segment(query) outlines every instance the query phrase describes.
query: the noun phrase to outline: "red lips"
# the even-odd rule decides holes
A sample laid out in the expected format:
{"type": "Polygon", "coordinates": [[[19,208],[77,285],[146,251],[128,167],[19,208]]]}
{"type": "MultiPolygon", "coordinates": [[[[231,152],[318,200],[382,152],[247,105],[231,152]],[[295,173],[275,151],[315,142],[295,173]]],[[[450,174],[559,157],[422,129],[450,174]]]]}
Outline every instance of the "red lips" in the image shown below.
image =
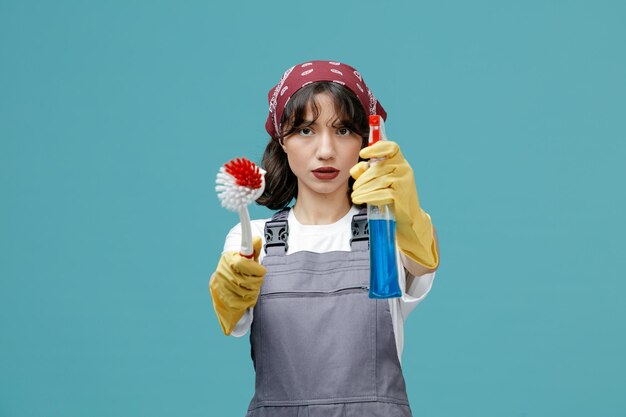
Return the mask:
{"type": "Polygon", "coordinates": [[[331,180],[337,177],[340,171],[333,167],[320,167],[312,171],[313,175],[317,178],[323,180],[331,180]]]}

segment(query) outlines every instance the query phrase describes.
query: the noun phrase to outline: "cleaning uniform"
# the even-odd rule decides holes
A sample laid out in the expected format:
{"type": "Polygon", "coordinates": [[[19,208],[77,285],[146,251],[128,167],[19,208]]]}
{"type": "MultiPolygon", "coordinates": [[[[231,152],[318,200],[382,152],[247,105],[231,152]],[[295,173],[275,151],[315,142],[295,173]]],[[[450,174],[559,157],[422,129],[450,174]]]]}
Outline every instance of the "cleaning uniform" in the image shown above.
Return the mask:
{"type": "Polygon", "coordinates": [[[368,297],[369,275],[368,237],[364,233],[367,217],[354,208],[348,213],[352,219],[350,250],[318,253],[303,250],[288,255],[289,239],[288,211],[279,212],[265,224],[265,241],[266,255],[262,262],[267,272],[254,312],[250,338],[256,374],[256,389],[246,417],[286,416],[411,416],[390,309],[390,300],[375,300],[368,297]]]}

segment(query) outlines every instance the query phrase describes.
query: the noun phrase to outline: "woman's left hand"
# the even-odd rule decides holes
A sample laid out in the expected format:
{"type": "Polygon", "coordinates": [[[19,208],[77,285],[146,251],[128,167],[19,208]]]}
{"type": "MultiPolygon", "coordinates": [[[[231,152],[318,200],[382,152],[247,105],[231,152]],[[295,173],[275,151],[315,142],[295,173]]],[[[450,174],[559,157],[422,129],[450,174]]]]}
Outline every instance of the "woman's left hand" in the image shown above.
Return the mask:
{"type": "Polygon", "coordinates": [[[411,167],[402,154],[398,145],[392,141],[380,141],[372,145],[362,149],[359,154],[362,159],[385,158],[370,165],[367,161],[358,162],[350,171],[351,176],[355,179],[351,196],[353,203],[358,204],[380,205],[393,204],[397,225],[396,236],[399,248],[407,256],[423,266],[433,269],[438,266],[439,259],[436,242],[434,240],[432,223],[429,215],[421,209],[411,167]]]}

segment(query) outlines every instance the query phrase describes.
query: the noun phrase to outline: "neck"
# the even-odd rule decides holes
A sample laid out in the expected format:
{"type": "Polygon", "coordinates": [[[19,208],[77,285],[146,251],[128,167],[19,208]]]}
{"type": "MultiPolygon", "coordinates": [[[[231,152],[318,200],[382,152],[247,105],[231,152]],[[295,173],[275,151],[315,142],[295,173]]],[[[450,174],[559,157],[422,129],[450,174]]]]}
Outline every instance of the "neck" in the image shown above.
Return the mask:
{"type": "Polygon", "coordinates": [[[347,195],[347,188],[331,195],[325,194],[318,194],[310,192],[301,192],[299,189],[296,202],[293,208],[294,214],[300,223],[306,225],[316,225],[331,224],[336,222],[346,215],[352,206],[352,204],[347,195]]]}

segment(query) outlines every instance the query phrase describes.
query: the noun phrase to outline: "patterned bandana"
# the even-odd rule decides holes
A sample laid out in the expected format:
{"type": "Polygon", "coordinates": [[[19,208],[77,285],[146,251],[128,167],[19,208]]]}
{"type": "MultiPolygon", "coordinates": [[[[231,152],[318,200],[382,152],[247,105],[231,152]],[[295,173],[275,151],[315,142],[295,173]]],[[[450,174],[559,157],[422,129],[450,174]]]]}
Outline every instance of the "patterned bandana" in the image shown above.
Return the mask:
{"type": "Polygon", "coordinates": [[[290,67],[283,75],[279,83],[268,92],[269,112],[265,127],[270,136],[275,138],[282,127],[280,123],[285,107],[290,98],[300,89],[311,83],[318,81],[330,81],[340,84],[354,92],[364,108],[369,115],[377,114],[382,116],[383,120],[386,120],[386,112],[366,85],[362,77],[357,70],[350,66],[342,63],[331,61],[311,61],[290,67]]]}

